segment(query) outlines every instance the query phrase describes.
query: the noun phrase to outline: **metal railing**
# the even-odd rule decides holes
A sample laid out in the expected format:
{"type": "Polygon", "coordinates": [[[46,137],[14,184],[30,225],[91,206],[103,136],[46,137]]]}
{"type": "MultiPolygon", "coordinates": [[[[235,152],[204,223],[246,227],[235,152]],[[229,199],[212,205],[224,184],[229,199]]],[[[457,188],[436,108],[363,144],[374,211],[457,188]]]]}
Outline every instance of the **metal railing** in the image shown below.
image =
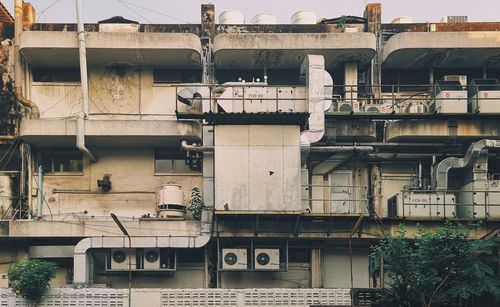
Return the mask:
{"type": "MultiPolygon", "coordinates": [[[[481,111],[482,104],[500,101],[500,94],[495,90],[484,90],[485,93],[491,93],[482,96],[473,94],[481,90],[476,85],[460,86],[455,89],[448,89],[439,85],[407,84],[409,85],[337,85],[325,86],[325,100],[333,102],[328,112],[333,113],[350,113],[355,112],[378,113],[426,113],[443,112],[454,113],[450,111],[441,110],[441,104],[448,102],[459,102],[463,108],[455,113],[478,113],[483,112],[494,113],[490,106],[488,110],[481,111]],[[461,91],[460,95],[454,97],[453,92],[461,91]]],[[[176,86],[176,111],[197,114],[202,112],[202,103],[206,104],[203,112],[236,113],[267,112],[308,112],[306,87],[298,85],[282,86],[268,85],[262,82],[231,82],[220,85],[207,85],[197,84],[176,86]],[[182,92],[188,88],[193,89],[192,96],[182,100],[182,92]],[[232,102],[231,109],[224,109],[223,105],[227,106],[232,102]],[[294,93],[288,94],[292,88],[294,93]],[[229,88],[232,92],[226,92],[229,88]]]]}
{"type": "Polygon", "coordinates": [[[330,214],[361,214],[368,213],[368,199],[367,194],[368,188],[365,186],[350,185],[346,186],[332,185],[316,185],[302,185],[303,194],[308,193],[307,197],[302,197],[302,202],[306,202],[313,212],[317,211],[318,207],[323,209],[321,213],[330,214]]]}
{"type": "Polygon", "coordinates": [[[440,190],[436,191],[416,190],[404,190],[400,193],[388,199],[388,216],[398,218],[437,218],[450,219],[454,218],[465,219],[486,219],[491,218],[496,219],[500,218],[500,190],[476,189],[463,189],[461,190],[440,190]]]}

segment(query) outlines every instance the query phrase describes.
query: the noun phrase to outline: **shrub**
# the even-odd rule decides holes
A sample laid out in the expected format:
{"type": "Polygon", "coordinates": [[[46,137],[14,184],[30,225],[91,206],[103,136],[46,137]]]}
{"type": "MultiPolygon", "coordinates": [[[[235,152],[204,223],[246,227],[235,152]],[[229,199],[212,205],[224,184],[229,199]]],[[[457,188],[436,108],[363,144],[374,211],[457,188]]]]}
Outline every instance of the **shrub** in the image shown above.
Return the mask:
{"type": "Polygon", "coordinates": [[[50,288],[50,282],[55,276],[57,266],[53,262],[48,262],[35,259],[30,259],[18,263],[9,269],[8,276],[12,290],[16,295],[20,295],[28,301],[28,302],[36,305],[40,302],[42,297],[46,290],[50,288]]]}

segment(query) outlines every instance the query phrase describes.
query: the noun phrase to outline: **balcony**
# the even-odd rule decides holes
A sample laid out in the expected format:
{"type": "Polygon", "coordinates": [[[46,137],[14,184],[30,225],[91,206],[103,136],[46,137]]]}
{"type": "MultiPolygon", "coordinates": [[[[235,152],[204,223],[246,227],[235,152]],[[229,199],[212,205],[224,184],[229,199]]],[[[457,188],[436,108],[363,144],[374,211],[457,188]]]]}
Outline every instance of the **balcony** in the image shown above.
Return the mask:
{"type": "MultiPolygon", "coordinates": [[[[87,40],[86,44],[88,65],[93,66],[104,67],[114,63],[127,63],[134,66],[164,66],[187,67],[199,67],[201,63],[201,45],[199,37],[190,33],[164,33],[142,32],[135,33],[117,32],[87,32],[86,36],[87,40]]],[[[24,31],[21,35],[20,49],[28,63],[35,67],[66,68],[79,66],[78,45],[77,32],[67,31],[24,31]]]]}
{"type": "Polygon", "coordinates": [[[485,31],[469,32],[465,31],[463,32],[406,32],[397,34],[391,37],[387,42],[384,48],[382,63],[384,68],[395,68],[412,69],[428,67],[441,67],[468,68],[475,67],[479,68],[486,67],[500,67],[500,62],[497,55],[500,51],[500,33],[492,31],[485,31]]]}
{"type": "MultiPolygon", "coordinates": [[[[85,129],[86,141],[89,146],[111,147],[120,146],[145,146],[178,147],[182,140],[197,141],[201,140],[201,127],[199,123],[194,121],[158,120],[133,120],[94,119],[87,120],[85,129]]],[[[65,119],[39,119],[23,120],[21,124],[20,135],[26,142],[36,146],[74,147],[76,134],[76,120],[73,118],[65,119]]]]}
{"type": "Polygon", "coordinates": [[[325,68],[332,68],[347,62],[357,62],[361,65],[368,65],[375,54],[376,46],[375,36],[371,33],[224,33],[216,36],[214,40],[214,61],[218,68],[244,69],[267,68],[298,68],[307,54],[316,54],[325,56],[325,68]]]}
{"type": "Polygon", "coordinates": [[[312,214],[332,216],[351,216],[368,215],[368,197],[367,193],[368,189],[366,186],[346,185],[320,185],[315,184],[311,185],[302,185],[302,199],[303,207],[307,207],[310,208],[312,214]]]}

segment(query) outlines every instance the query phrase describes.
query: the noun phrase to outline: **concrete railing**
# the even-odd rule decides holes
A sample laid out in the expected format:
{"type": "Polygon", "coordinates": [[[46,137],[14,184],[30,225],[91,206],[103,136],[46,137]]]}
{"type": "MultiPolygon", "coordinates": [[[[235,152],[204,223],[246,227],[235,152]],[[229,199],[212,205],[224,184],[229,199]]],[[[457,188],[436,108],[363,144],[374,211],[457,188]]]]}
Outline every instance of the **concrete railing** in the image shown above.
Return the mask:
{"type": "MultiPolygon", "coordinates": [[[[347,306],[351,305],[350,289],[263,289],[132,289],[132,306],[164,307],[169,306],[233,306],[237,307],[254,306],[295,306],[308,307],[312,305],[340,305],[347,306]]],[[[57,288],[49,291],[38,307],[89,306],[103,306],[126,307],[128,304],[127,289],[87,288],[81,289],[57,288]]],[[[16,296],[7,288],[0,288],[0,307],[13,306],[28,306],[25,300],[16,296]]]]}

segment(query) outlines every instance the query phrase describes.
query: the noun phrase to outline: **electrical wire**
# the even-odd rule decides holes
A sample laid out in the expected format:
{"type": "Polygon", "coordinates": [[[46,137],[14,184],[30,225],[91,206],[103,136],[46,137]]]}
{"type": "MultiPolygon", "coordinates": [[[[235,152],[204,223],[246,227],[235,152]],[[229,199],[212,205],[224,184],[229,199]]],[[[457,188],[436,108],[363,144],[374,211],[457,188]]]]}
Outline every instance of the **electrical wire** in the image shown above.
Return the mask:
{"type": "Polygon", "coordinates": [[[58,2],[60,1],[58,0],[53,1],[49,6],[48,6],[42,10],[40,12],[37,19],[35,20],[38,22],[39,22],[42,15],[53,6],[58,2]]]}
{"type": "Polygon", "coordinates": [[[116,1],[122,5],[127,8],[138,16],[142,18],[151,24],[154,23],[152,22],[147,18],[138,12],[134,9],[132,8],[123,1],[119,0],[116,1]]]}
{"type": "Polygon", "coordinates": [[[158,15],[172,19],[178,21],[188,24],[190,24],[190,23],[186,21],[173,16],[172,16],[162,13],[159,12],[136,4],[122,0],[116,0],[123,4],[125,3],[129,5],[134,6],[136,7],[152,13],[158,14],[158,15]]]}

